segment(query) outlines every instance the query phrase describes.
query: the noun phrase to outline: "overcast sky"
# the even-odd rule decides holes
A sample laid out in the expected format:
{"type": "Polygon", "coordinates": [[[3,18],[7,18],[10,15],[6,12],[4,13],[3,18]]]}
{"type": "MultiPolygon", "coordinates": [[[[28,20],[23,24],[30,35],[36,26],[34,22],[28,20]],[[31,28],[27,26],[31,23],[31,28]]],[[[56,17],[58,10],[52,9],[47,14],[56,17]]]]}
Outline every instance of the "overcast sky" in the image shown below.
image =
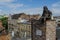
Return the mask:
{"type": "Polygon", "coordinates": [[[60,15],[60,0],[0,0],[0,15],[5,14],[10,14],[19,13],[23,12],[29,14],[39,14],[37,13],[42,14],[43,9],[43,5],[44,7],[46,5],[49,9],[50,10],[52,11],[53,15],[58,16],[60,15]]]}

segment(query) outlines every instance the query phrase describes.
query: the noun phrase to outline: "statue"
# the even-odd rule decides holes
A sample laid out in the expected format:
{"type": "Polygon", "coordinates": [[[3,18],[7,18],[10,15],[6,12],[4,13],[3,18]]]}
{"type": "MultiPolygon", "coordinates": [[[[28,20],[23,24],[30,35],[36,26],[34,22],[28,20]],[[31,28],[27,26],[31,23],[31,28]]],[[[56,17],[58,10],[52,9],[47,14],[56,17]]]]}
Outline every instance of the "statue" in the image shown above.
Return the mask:
{"type": "Polygon", "coordinates": [[[43,9],[43,13],[40,19],[39,18],[40,22],[41,23],[45,23],[47,19],[48,20],[51,20],[52,12],[49,10],[48,10],[47,6],[44,6],[43,9]]]}
{"type": "Polygon", "coordinates": [[[52,13],[49,9],[48,11],[48,8],[45,6],[44,5],[42,17],[46,17],[46,21],[47,19],[51,19],[52,13]]]}

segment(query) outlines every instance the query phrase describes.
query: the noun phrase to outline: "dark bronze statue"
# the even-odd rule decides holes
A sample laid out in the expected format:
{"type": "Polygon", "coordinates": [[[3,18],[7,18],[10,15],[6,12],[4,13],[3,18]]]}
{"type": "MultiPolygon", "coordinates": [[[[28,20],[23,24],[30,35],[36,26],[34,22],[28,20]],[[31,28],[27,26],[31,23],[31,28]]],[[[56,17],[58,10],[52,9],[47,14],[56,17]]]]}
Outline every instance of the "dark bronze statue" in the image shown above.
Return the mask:
{"type": "MultiPolygon", "coordinates": [[[[42,17],[46,17],[46,18],[51,19],[52,13],[49,9],[48,11],[48,8],[45,6],[44,5],[42,17]]],[[[47,20],[48,19],[46,19],[46,20],[47,20]]]]}
{"type": "Polygon", "coordinates": [[[48,10],[47,6],[44,6],[43,9],[43,13],[40,19],[39,18],[40,22],[41,23],[45,23],[47,19],[48,20],[51,20],[52,12],[49,10],[48,10]]]}
{"type": "Polygon", "coordinates": [[[40,25],[46,24],[47,19],[48,20],[51,20],[52,12],[49,10],[48,10],[47,6],[44,6],[43,9],[43,13],[39,20],[32,19],[32,23],[33,22],[37,21],[36,22],[35,24],[40,25]]]}

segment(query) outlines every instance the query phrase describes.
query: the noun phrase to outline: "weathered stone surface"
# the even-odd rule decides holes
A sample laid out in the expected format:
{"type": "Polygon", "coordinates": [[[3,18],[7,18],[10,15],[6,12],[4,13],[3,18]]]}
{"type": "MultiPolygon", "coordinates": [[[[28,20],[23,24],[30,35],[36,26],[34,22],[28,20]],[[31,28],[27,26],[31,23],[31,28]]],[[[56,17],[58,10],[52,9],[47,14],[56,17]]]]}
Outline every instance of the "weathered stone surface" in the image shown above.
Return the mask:
{"type": "Polygon", "coordinates": [[[41,26],[34,23],[32,25],[32,40],[46,40],[46,26],[45,25],[41,26]],[[36,31],[37,29],[41,31],[42,31],[42,35],[36,35],[36,31]]]}
{"type": "Polygon", "coordinates": [[[55,21],[47,21],[46,24],[46,40],[56,40],[56,25],[55,21]]]}
{"type": "Polygon", "coordinates": [[[36,25],[38,24],[33,24],[32,27],[32,40],[56,40],[56,22],[51,20],[47,21],[46,20],[46,25],[40,26],[41,25],[37,26],[36,25]],[[42,31],[42,36],[38,35],[36,35],[36,28],[42,31]]]}

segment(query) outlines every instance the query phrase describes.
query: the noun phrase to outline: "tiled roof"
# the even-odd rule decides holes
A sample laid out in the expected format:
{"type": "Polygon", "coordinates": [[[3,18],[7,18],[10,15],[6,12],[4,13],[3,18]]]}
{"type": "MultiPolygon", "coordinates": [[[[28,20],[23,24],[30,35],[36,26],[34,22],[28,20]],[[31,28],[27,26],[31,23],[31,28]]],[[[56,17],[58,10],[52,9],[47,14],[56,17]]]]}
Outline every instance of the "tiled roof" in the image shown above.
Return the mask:
{"type": "Polygon", "coordinates": [[[16,19],[20,18],[30,20],[31,18],[38,19],[40,15],[36,14],[37,15],[29,15],[22,13],[18,14],[16,14],[12,15],[12,19],[16,19]]]}
{"type": "Polygon", "coordinates": [[[13,20],[14,19],[18,19],[21,15],[24,15],[24,13],[18,13],[20,14],[15,14],[11,16],[13,20]]]}

